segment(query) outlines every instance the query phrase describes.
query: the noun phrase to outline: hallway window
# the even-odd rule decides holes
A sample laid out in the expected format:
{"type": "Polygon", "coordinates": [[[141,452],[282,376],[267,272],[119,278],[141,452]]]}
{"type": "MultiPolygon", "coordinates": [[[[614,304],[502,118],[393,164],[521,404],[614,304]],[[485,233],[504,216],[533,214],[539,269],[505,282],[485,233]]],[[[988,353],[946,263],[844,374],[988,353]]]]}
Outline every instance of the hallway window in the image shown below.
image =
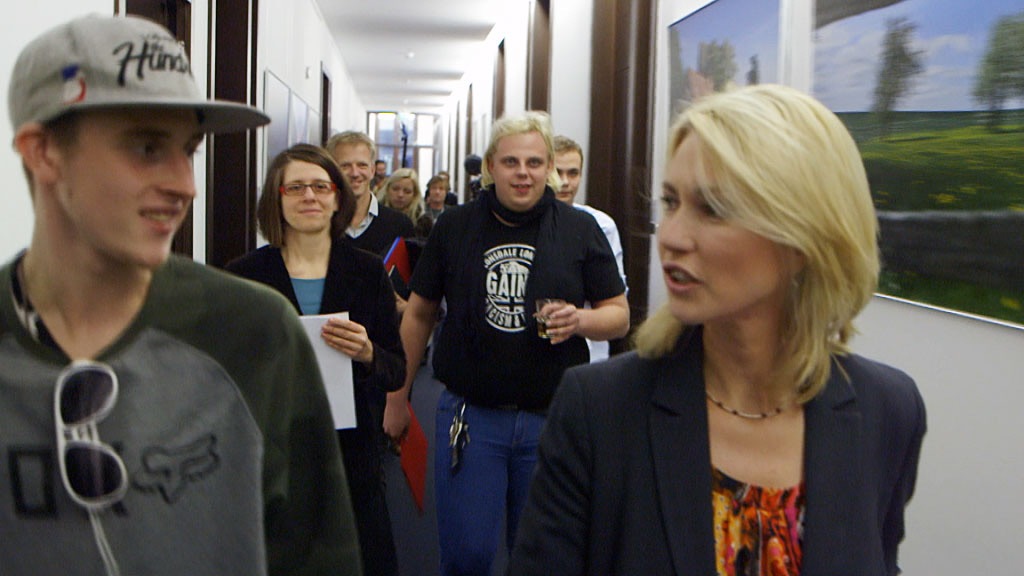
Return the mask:
{"type": "Polygon", "coordinates": [[[387,171],[390,175],[396,169],[405,167],[415,169],[420,179],[420,189],[423,189],[427,180],[440,169],[436,164],[440,157],[436,153],[434,141],[438,117],[430,114],[399,113],[391,112],[373,112],[368,114],[369,136],[375,141],[378,151],[378,158],[387,162],[387,171]]]}

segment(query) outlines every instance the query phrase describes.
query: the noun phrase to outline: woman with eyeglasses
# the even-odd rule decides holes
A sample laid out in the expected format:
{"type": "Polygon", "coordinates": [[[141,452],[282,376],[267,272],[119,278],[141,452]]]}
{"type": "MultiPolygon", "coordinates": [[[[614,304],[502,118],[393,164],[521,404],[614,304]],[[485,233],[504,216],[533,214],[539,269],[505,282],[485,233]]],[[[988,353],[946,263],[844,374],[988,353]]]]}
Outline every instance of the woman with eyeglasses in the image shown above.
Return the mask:
{"type": "Polygon", "coordinates": [[[257,206],[258,227],[268,244],[226,265],[232,273],[269,285],[284,294],[300,314],[309,315],[349,312],[349,319],[332,318],[323,325],[321,336],[328,346],[352,358],[357,427],[338,431],[352,502],[355,513],[366,575],[397,575],[397,560],[385,497],[380,446],[382,419],[370,406],[385,404],[385,393],[399,389],[405,376],[404,355],[399,337],[394,293],[380,257],[351,246],[342,239],[355,207],[352,191],[334,160],[321,148],[301,143],[282,152],[271,162],[257,206]]]}

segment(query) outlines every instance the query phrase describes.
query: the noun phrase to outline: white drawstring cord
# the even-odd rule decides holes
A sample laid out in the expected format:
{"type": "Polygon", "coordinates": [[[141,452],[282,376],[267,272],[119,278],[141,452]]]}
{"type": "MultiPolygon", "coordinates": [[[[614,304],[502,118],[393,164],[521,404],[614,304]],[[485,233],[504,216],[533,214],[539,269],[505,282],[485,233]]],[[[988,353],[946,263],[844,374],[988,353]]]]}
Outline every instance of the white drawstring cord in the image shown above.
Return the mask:
{"type": "Polygon", "coordinates": [[[116,559],[107,539],[98,511],[89,510],[89,515],[95,540],[106,569],[107,576],[120,576],[120,570],[116,559]]]}

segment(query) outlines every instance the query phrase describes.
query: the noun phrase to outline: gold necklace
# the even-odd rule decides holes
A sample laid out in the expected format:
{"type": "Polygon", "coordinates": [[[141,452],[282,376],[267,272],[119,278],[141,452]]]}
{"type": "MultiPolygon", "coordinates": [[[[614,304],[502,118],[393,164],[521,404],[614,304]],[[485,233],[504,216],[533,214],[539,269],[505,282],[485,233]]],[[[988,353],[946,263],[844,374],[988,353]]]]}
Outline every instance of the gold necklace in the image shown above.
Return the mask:
{"type": "Polygon", "coordinates": [[[726,412],[739,417],[747,419],[756,420],[766,419],[779,414],[783,412],[783,406],[780,405],[773,410],[768,412],[756,413],[746,412],[728,407],[714,396],[706,388],[705,393],[708,400],[721,409],[726,412]]]}

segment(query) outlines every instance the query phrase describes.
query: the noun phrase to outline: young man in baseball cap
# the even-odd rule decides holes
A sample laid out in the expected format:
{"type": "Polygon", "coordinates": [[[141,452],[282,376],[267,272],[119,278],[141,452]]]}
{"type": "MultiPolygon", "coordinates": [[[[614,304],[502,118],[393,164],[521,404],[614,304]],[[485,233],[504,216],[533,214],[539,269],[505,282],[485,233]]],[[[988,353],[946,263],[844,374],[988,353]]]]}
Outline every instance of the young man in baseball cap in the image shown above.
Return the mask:
{"type": "Polygon", "coordinates": [[[196,193],[192,161],[205,133],[243,131],[265,124],[269,119],[253,107],[204,99],[197,90],[185,51],[162,26],[135,17],[79,17],[44,33],[25,47],[14,65],[8,100],[15,147],[22,159],[34,207],[34,231],[28,248],[0,269],[0,452],[6,455],[0,477],[0,525],[10,528],[0,540],[0,564],[5,574],[359,574],[357,536],[329,407],[312,349],[289,303],[276,293],[170,254],[170,244],[196,193]]]}

